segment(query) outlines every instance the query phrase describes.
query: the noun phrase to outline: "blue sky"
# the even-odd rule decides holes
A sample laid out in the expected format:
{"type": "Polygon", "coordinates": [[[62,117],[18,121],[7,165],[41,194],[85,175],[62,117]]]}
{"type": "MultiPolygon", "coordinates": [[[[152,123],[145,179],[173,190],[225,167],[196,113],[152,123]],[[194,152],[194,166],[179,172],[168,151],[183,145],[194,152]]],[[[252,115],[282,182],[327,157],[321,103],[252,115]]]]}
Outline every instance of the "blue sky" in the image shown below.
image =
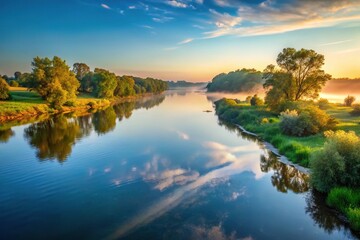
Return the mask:
{"type": "Polygon", "coordinates": [[[106,68],[119,74],[128,74],[140,76],[150,76],[170,80],[209,81],[214,75],[244,67],[262,70],[269,64],[274,63],[277,55],[284,47],[310,48],[325,55],[326,62],[324,69],[335,77],[360,77],[360,0],[304,0],[300,1],[290,0],[286,1],[274,0],[259,1],[239,0],[128,0],[81,0],[67,1],[36,0],[26,1],[14,0],[8,1],[0,0],[0,28],[2,35],[0,39],[0,74],[12,75],[17,69],[23,72],[31,71],[31,61],[34,56],[49,57],[56,55],[66,60],[70,66],[75,62],[86,62],[91,68],[98,67],[106,68]]]}

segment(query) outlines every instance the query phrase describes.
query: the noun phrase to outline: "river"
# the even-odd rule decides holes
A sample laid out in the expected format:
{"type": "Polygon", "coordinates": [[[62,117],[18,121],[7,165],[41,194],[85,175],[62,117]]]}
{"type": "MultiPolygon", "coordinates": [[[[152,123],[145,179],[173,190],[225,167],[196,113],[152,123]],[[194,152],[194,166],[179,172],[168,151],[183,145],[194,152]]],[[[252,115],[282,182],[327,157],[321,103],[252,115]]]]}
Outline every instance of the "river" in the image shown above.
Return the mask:
{"type": "Polygon", "coordinates": [[[269,239],[352,239],[359,237],[340,221],[335,212],[325,206],[323,196],[309,189],[308,176],[292,167],[282,163],[257,140],[243,134],[235,127],[219,121],[213,110],[213,96],[209,97],[204,92],[188,91],[169,91],[164,94],[119,104],[97,112],[86,114],[66,114],[0,131],[0,239],[217,239],[240,239],[244,240],[269,239]]]}

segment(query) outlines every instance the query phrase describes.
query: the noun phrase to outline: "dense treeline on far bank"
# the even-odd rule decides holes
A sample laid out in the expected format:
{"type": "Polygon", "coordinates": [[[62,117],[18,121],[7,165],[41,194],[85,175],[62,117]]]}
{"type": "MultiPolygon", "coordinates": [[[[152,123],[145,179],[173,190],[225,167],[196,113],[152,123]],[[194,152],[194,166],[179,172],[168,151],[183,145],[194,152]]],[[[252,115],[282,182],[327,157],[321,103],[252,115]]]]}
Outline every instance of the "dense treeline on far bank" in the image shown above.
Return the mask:
{"type": "Polygon", "coordinates": [[[286,48],[277,56],[277,66],[271,64],[262,72],[264,84],[262,89],[266,94],[264,100],[255,95],[243,100],[233,99],[223,99],[216,102],[216,112],[220,119],[240,125],[246,130],[256,134],[260,138],[271,143],[278,149],[280,153],[288,157],[291,161],[310,168],[310,178],[313,187],[319,191],[327,194],[327,204],[338,210],[347,217],[352,228],[359,232],[360,228],[360,104],[354,104],[356,99],[352,96],[345,97],[343,104],[334,104],[325,99],[318,99],[319,92],[332,77],[321,69],[325,60],[323,55],[317,53],[313,50],[286,48]]]}
{"type": "Polygon", "coordinates": [[[32,62],[32,73],[26,73],[15,72],[14,77],[0,76],[0,101],[3,101],[0,107],[0,114],[1,120],[5,120],[14,116],[18,117],[22,115],[52,112],[56,112],[64,110],[69,111],[71,108],[84,107],[92,108],[98,105],[103,106],[125,97],[133,97],[148,93],[157,94],[166,90],[168,86],[166,82],[158,79],[127,76],[118,76],[106,69],[96,68],[92,71],[88,65],[84,63],[75,63],[72,69],[59,57],[56,56],[51,59],[46,57],[46,58],[35,57],[32,62]]]}

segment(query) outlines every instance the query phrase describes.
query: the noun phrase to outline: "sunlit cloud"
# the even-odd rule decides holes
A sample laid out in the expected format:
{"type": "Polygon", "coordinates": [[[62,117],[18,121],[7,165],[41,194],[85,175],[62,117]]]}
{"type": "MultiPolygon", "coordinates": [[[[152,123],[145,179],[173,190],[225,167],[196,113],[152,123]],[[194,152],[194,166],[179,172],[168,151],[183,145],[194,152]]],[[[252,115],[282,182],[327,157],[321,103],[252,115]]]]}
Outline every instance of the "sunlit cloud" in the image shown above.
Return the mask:
{"type": "Polygon", "coordinates": [[[181,138],[183,140],[189,140],[190,139],[189,135],[183,132],[179,131],[177,131],[177,133],[180,139],[181,138]]]}
{"type": "Polygon", "coordinates": [[[171,1],[166,1],[166,5],[167,4],[174,7],[183,8],[187,8],[188,6],[188,5],[182,2],[174,0],[169,0],[171,1]]]}
{"type": "Polygon", "coordinates": [[[347,39],[349,40],[345,40],[332,42],[322,44],[319,46],[323,46],[336,45],[345,43],[350,42],[353,40],[351,39],[347,39]]]}
{"type": "Polygon", "coordinates": [[[101,8],[102,7],[106,9],[110,9],[109,10],[111,9],[108,5],[104,4],[101,4],[101,8]]]}

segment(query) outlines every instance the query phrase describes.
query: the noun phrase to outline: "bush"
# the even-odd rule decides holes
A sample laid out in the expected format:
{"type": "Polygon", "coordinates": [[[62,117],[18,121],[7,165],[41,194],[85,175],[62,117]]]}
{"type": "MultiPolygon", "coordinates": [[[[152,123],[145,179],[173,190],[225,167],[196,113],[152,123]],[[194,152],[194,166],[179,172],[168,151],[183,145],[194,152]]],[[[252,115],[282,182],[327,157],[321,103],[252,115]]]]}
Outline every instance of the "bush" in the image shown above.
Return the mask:
{"type": "Polygon", "coordinates": [[[13,80],[12,79],[9,83],[10,86],[13,87],[18,87],[19,85],[19,83],[17,81],[13,80]]]}
{"type": "Polygon", "coordinates": [[[264,101],[255,94],[252,98],[251,97],[250,104],[253,106],[259,106],[264,105],[264,101]]]}
{"type": "Polygon", "coordinates": [[[86,105],[90,107],[91,108],[92,108],[96,105],[95,102],[91,101],[86,104],[86,105]]]}
{"type": "Polygon", "coordinates": [[[284,134],[288,135],[297,136],[306,136],[315,134],[327,129],[334,127],[335,123],[330,116],[320,109],[314,106],[309,106],[303,109],[297,110],[287,110],[280,114],[280,128],[284,134]]]}
{"type": "Polygon", "coordinates": [[[354,96],[352,96],[348,95],[344,100],[345,107],[346,106],[351,106],[356,99],[354,96]]]}
{"type": "Polygon", "coordinates": [[[327,139],[322,150],[317,152],[311,156],[311,167],[312,171],[311,178],[311,182],[316,189],[322,192],[328,192],[333,188],[339,186],[351,187],[356,188],[360,187],[360,139],[354,132],[336,131],[337,132],[327,131],[325,135],[327,139]]]}
{"type": "Polygon", "coordinates": [[[317,103],[318,107],[323,110],[329,109],[330,108],[330,104],[328,100],[323,98],[320,98],[317,103]]]}

